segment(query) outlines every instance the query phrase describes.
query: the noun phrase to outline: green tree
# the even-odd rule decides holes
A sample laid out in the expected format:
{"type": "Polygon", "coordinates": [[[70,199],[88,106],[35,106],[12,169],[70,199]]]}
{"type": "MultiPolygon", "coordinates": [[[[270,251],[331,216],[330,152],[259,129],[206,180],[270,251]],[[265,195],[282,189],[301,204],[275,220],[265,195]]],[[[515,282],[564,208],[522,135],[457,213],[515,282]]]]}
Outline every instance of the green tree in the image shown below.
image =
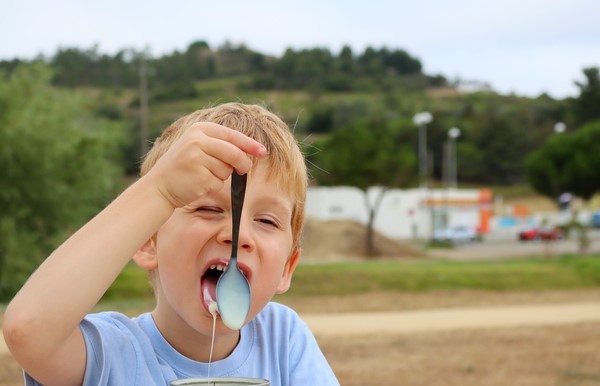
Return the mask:
{"type": "Polygon", "coordinates": [[[554,201],[562,193],[568,191],[565,170],[566,164],[573,153],[572,146],[572,141],[567,141],[565,136],[555,136],[550,138],[537,150],[528,156],[525,163],[526,169],[526,175],[530,185],[539,193],[549,198],[554,201]]]}
{"type": "Polygon", "coordinates": [[[529,126],[524,124],[512,115],[499,108],[489,106],[475,119],[473,124],[476,129],[471,131],[472,144],[485,155],[482,159],[484,174],[478,176],[477,182],[489,184],[497,184],[505,185],[523,182],[523,165],[524,159],[531,149],[529,144],[532,133],[529,126]]]}
{"type": "Polygon", "coordinates": [[[569,148],[572,152],[571,156],[565,166],[566,184],[569,191],[587,201],[589,201],[596,193],[600,191],[600,180],[599,176],[600,166],[600,153],[599,149],[600,139],[600,119],[586,125],[571,135],[571,144],[569,148]]]}
{"type": "Polygon", "coordinates": [[[355,70],[355,61],[353,53],[351,47],[347,45],[345,45],[340,52],[337,58],[337,70],[344,74],[349,75],[354,74],[355,70]]]}
{"type": "Polygon", "coordinates": [[[73,87],[91,84],[93,72],[94,62],[98,56],[97,47],[87,50],[82,50],[75,48],[69,48],[59,49],[52,59],[51,63],[54,70],[54,82],[63,86],[73,87]]]}
{"type": "Polygon", "coordinates": [[[600,153],[597,148],[600,141],[600,121],[596,121],[585,126],[570,135],[555,135],[549,139],[526,159],[526,171],[529,182],[536,191],[554,200],[563,192],[569,192],[587,201],[600,190],[600,180],[597,175],[600,168],[600,153]]]}
{"type": "Polygon", "coordinates": [[[311,114],[306,125],[306,131],[310,133],[326,133],[331,131],[334,125],[334,109],[330,106],[318,106],[313,109],[311,114]]]}
{"type": "Polygon", "coordinates": [[[576,119],[579,124],[583,124],[600,119],[600,70],[597,66],[583,69],[584,76],[586,77],[586,82],[575,82],[580,90],[580,94],[573,102],[573,110],[576,119]]]}
{"type": "Polygon", "coordinates": [[[406,134],[401,128],[379,119],[372,119],[355,122],[346,126],[339,127],[327,138],[320,142],[315,143],[315,147],[321,151],[309,159],[314,168],[311,173],[321,185],[347,185],[357,187],[364,191],[365,203],[368,214],[366,245],[366,251],[368,255],[376,255],[373,234],[373,225],[380,204],[386,192],[392,187],[405,187],[414,181],[416,174],[416,155],[410,143],[404,140],[406,134]],[[382,188],[374,201],[370,201],[367,192],[368,188],[378,186],[382,188]]]}
{"type": "Polygon", "coordinates": [[[380,55],[375,49],[371,47],[367,47],[363,53],[358,57],[357,61],[361,71],[364,75],[379,77],[383,75],[385,71],[384,64],[380,55]]]}
{"type": "Polygon", "coordinates": [[[102,207],[113,194],[120,172],[117,164],[118,126],[93,116],[85,97],[77,93],[56,90],[49,85],[51,74],[47,67],[40,65],[21,66],[8,76],[0,71],[0,180],[0,301],[11,297],[29,275],[35,266],[64,238],[65,234],[72,231],[102,207]]]}
{"type": "Polygon", "coordinates": [[[419,60],[412,57],[404,50],[394,50],[389,52],[386,50],[382,52],[385,54],[384,61],[387,67],[393,69],[397,74],[402,75],[413,74],[417,74],[421,73],[422,66],[419,60]]]}

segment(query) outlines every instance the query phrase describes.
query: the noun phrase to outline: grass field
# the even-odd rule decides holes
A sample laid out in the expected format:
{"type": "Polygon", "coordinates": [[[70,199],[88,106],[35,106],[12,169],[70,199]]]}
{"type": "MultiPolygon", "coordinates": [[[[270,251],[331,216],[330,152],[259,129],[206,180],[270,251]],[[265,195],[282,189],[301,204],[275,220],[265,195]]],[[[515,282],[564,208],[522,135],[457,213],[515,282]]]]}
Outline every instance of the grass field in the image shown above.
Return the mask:
{"type": "MultiPolygon", "coordinates": [[[[374,292],[422,292],[464,290],[477,290],[506,292],[515,291],[541,291],[600,288],[600,256],[562,256],[551,259],[532,259],[486,262],[459,262],[427,260],[410,262],[400,261],[370,261],[346,263],[310,264],[300,264],[296,270],[290,291],[279,298],[313,296],[350,296],[374,292]]],[[[146,273],[134,265],[130,265],[124,270],[103,299],[113,301],[120,299],[143,299],[152,297],[146,273]]]]}

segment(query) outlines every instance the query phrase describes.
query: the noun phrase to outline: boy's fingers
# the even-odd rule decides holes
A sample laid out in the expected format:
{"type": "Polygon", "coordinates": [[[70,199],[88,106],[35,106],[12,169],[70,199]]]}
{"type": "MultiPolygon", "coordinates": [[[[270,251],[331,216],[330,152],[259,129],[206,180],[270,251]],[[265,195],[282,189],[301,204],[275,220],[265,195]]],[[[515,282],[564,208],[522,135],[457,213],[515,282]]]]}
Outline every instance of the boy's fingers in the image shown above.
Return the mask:
{"type": "Polygon", "coordinates": [[[231,174],[234,169],[241,173],[246,173],[252,168],[252,161],[250,156],[237,146],[229,142],[213,137],[204,133],[205,137],[202,141],[202,153],[204,154],[201,159],[198,159],[199,163],[198,167],[206,167],[216,176],[223,180],[227,179],[231,174]]]}
{"type": "Polygon", "coordinates": [[[209,136],[229,142],[248,154],[257,157],[261,157],[265,156],[267,152],[265,147],[257,141],[245,135],[240,132],[218,124],[212,123],[201,123],[204,133],[209,136]]]}

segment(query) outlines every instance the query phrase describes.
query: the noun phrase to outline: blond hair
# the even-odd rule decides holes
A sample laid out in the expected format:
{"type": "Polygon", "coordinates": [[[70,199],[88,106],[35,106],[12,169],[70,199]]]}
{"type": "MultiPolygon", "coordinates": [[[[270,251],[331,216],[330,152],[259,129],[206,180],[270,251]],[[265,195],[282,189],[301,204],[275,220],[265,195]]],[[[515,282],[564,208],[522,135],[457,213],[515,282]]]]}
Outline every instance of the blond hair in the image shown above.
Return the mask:
{"type": "Polygon", "coordinates": [[[198,110],[180,118],[171,124],[154,143],[151,149],[145,157],[141,166],[140,175],[145,175],[154,165],[158,160],[189,127],[198,122],[210,122],[219,124],[238,131],[256,140],[266,147],[268,155],[258,162],[254,162],[253,169],[260,163],[266,163],[267,177],[274,179],[278,187],[293,198],[294,204],[291,222],[293,241],[293,250],[299,248],[304,221],[306,192],[308,183],[308,177],[303,155],[291,130],[279,117],[262,106],[237,103],[227,103],[198,110]]]}

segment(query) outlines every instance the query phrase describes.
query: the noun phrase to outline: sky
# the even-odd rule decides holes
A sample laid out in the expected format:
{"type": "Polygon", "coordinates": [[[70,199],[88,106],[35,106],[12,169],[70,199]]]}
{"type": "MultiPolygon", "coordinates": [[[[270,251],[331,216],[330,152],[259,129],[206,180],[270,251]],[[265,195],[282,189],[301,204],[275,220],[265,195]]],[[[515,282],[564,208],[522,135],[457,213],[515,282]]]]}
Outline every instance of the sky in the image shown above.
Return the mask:
{"type": "Polygon", "coordinates": [[[273,0],[232,0],[226,1],[170,0],[5,0],[0,3],[0,60],[33,58],[40,54],[50,57],[60,48],[88,49],[96,45],[101,53],[113,54],[125,48],[146,49],[154,56],[185,50],[191,42],[203,40],[215,49],[227,42],[246,45],[250,49],[269,55],[281,56],[286,49],[328,48],[336,56],[345,44],[356,54],[362,53],[366,47],[404,50],[421,61],[425,74],[442,75],[449,80],[487,82],[499,93],[535,97],[544,92],[557,99],[579,95],[579,89],[574,82],[586,82],[582,70],[587,67],[600,67],[600,1],[596,0],[425,0],[413,1],[391,0],[305,0],[301,1],[273,0]]]}

